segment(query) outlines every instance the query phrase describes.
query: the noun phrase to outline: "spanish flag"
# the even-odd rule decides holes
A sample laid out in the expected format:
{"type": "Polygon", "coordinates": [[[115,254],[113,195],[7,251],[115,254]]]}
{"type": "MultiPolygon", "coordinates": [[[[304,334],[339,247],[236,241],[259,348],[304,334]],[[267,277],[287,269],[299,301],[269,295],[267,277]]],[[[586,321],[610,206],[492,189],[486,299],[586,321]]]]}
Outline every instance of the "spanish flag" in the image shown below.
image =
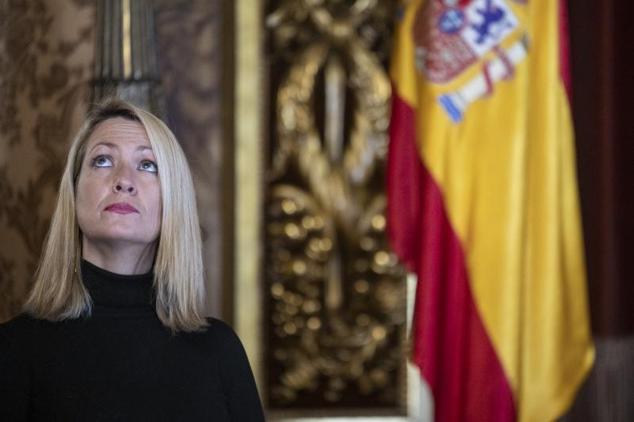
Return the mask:
{"type": "Polygon", "coordinates": [[[418,277],[412,336],[413,356],[433,394],[435,421],[552,421],[562,415],[573,402],[574,396],[593,364],[594,350],[589,325],[583,244],[576,181],[574,144],[568,93],[565,5],[552,0],[411,0],[404,5],[399,17],[391,67],[393,97],[388,164],[388,231],[394,250],[418,277]]]}

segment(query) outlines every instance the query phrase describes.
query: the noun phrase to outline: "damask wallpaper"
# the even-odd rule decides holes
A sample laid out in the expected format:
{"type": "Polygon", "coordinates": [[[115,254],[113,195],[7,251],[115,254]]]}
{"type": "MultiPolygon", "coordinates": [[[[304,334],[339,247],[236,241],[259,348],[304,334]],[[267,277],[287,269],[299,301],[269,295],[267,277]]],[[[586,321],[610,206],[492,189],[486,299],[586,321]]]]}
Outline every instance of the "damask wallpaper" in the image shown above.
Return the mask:
{"type": "Polygon", "coordinates": [[[68,146],[73,135],[80,125],[89,104],[94,50],[94,2],[83,0],[1,0],[0,5],[0,321],[7,320],[16,313],[31,284],[31,280],[48,226],[68,146]]]}

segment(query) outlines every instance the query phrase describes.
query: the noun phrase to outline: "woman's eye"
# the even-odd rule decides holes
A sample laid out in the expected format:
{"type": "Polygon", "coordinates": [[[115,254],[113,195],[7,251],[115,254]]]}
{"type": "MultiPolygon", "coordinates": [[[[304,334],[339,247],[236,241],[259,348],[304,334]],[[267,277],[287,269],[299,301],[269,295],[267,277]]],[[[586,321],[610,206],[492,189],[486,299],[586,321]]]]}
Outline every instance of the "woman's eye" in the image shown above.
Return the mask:
{"type": "Polygon", "coordinates": [[[139,169],[145,171],[149,172],[156,173],[158,172],[158,168],[156,164],[152,161],[148,160],[143,160],[139,165],[139,169]]]}
{"type": "Polygon", "coordinates": [[[106,167],[112,167],[113,164],[111,158],[105,155],[102,155],[95,157],[92,162],[93,167],[103,168],[106,167]]]}

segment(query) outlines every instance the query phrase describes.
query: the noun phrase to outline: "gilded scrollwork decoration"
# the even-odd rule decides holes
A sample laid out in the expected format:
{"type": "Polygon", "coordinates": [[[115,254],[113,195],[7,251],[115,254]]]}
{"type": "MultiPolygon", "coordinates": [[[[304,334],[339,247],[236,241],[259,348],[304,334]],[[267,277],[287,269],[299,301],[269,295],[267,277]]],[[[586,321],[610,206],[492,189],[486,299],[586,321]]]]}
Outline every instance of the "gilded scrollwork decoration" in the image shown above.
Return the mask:
{"type": "Polygon", "coordinates": [[[266,20],[269,32],[271,60],[271,135],[266,208],[265,265],[268,346],[267,367],[268,406],[273,410],[327,409],[334,414],[363,408],[370,412],[402,413],[406,403],[405,363],[405,273],[387,244],[385,233],[383,178],[391,88],[385,69],[394,2],[374,0],[303,0],[274,2],[266,20]]]}

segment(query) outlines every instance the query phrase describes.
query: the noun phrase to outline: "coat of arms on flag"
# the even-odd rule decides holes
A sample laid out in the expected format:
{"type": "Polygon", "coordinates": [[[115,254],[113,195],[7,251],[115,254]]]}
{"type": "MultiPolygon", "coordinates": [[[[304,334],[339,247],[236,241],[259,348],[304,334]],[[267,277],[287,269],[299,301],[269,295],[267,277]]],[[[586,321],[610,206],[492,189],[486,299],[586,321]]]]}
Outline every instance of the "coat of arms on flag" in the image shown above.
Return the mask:
{"type": "Polygon", "coordinates": [[[473,65],[481,63],[481,72],[458,87],[439,96],[438,101],[453,122],[461,122],[469,104],[493,92],[494,84],[503,79],[508,79],[512,77],[515,66],[526,57],[528,50],[527,35],[507,3],[503,0],[430,0],[418,11],[413,29],[416,46],[415,50],[417,67],[429,81],[438,84],[447,84],[473,65]]]}

